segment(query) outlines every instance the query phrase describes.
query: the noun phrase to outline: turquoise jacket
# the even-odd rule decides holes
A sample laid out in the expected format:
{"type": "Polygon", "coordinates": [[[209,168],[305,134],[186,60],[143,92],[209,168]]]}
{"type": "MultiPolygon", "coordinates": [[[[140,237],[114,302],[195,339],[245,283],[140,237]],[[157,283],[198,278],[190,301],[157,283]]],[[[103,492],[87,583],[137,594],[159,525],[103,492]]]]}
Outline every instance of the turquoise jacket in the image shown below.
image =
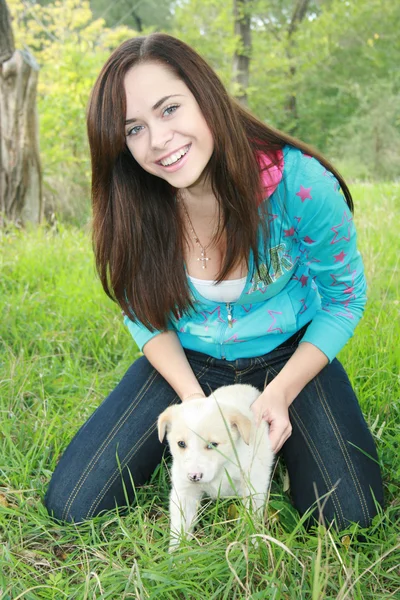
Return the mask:
{"type": "MultiPolygon", "coordinates": [[[[253,272],[254,260],[251,252],[246,285],[239,299],[231,303],[223,303],[207,300],[189,283],[194,305],[192,310],[178,319],[170,317],[167,328],[176,331],[183,347],[201,352],[214,357],[232,360],[243,357],[254,357],[268,353],[294,334],[306,323],[311,323],[301,341],[307,341],[319,348],[331,361],[351,336],[362,314],[366,300],[366,285],[362,260],[356,246],[356,234],[352,216],[335,177],[315,159],[290,146],[283,148],[281,168],[268,198],[270,241],[267,258],[259,231],[260,273],[253,272]]],[[[133,321],[125,316],[124,321],[140,349],[160,331],[151,332],[141,324],[133,321]]]]}

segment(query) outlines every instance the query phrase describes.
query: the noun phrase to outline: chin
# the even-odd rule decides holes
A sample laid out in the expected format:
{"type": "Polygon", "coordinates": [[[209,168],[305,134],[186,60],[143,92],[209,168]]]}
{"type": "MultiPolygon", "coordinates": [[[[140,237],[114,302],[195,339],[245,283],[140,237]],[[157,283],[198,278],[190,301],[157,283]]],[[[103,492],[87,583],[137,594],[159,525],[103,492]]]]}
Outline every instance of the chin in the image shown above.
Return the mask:
{"type": "Polygon", "coordinates": [[[201,184],[204,180],[202,174],[193,176],[186,174],[181,174],[175,173],[177,174],[168,174],[165,176],[163,178],[174,187],[178,189],[182,189],[196,187],[201,184]]]}

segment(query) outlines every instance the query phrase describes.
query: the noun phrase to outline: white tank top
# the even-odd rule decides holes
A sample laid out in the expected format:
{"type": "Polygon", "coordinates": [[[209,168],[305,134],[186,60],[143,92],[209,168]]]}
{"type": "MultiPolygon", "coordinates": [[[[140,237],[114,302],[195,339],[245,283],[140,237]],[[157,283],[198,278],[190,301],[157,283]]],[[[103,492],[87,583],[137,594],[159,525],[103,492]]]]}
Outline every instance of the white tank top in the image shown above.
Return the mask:
{"type": "Polygon", "coordinates": [[[245,286],[247,280],[247,276],[238,279],[228,280],[217,283],[212,280],[204,280],[189,276],[189,278],[198,292],[205,298],[212,301],[221,302],[234,302],[239,298],[245,286]]]}

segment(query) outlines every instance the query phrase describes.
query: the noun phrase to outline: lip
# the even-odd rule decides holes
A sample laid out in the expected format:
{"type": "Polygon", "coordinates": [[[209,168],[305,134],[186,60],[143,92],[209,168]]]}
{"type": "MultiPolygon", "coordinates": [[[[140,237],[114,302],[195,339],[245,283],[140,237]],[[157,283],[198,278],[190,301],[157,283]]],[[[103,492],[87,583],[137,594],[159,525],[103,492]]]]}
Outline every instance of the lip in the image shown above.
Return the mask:
{"type": "Polygon", "coordinates": [[[162,160],[164,160],[169,157],[178,152],[184,148],[185,148],[189,146],[190,148],[191,144],[185,144],[179,148],[161,157],[155,161],[157,164],[162,160]]]}
{"type": "Polygon", "coordinates": [[[191,143],[183,146],[159,159],[156,163],[158,167],[169,172],[173,172],[179,170],[187,162],[190,152],[192,144],[191,143]],[[188,147],[188,150],[184,156],[177,162],[171,165],[167,166],[162,165],[159,161],[163,160],[168,157],[172,155],[182,149],[188,147]]]}

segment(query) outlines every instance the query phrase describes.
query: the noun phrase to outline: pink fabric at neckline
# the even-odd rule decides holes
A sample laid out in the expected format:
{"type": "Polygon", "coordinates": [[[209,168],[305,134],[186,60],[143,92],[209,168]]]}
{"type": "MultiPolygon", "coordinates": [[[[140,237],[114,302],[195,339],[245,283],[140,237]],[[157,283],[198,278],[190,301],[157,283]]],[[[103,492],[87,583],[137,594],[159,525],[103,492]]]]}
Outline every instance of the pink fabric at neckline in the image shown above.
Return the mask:
{"type": "Polygon", "coordinates": [[[259,154],[258,159],[264,189],[266,193],[266,197],[270,197],[275,191],[282,179],[284,164],[283,150],[278,150],[276,154],[279,164],[277,165],[273,164],[271,160],[267,154],[259,154]]]}

